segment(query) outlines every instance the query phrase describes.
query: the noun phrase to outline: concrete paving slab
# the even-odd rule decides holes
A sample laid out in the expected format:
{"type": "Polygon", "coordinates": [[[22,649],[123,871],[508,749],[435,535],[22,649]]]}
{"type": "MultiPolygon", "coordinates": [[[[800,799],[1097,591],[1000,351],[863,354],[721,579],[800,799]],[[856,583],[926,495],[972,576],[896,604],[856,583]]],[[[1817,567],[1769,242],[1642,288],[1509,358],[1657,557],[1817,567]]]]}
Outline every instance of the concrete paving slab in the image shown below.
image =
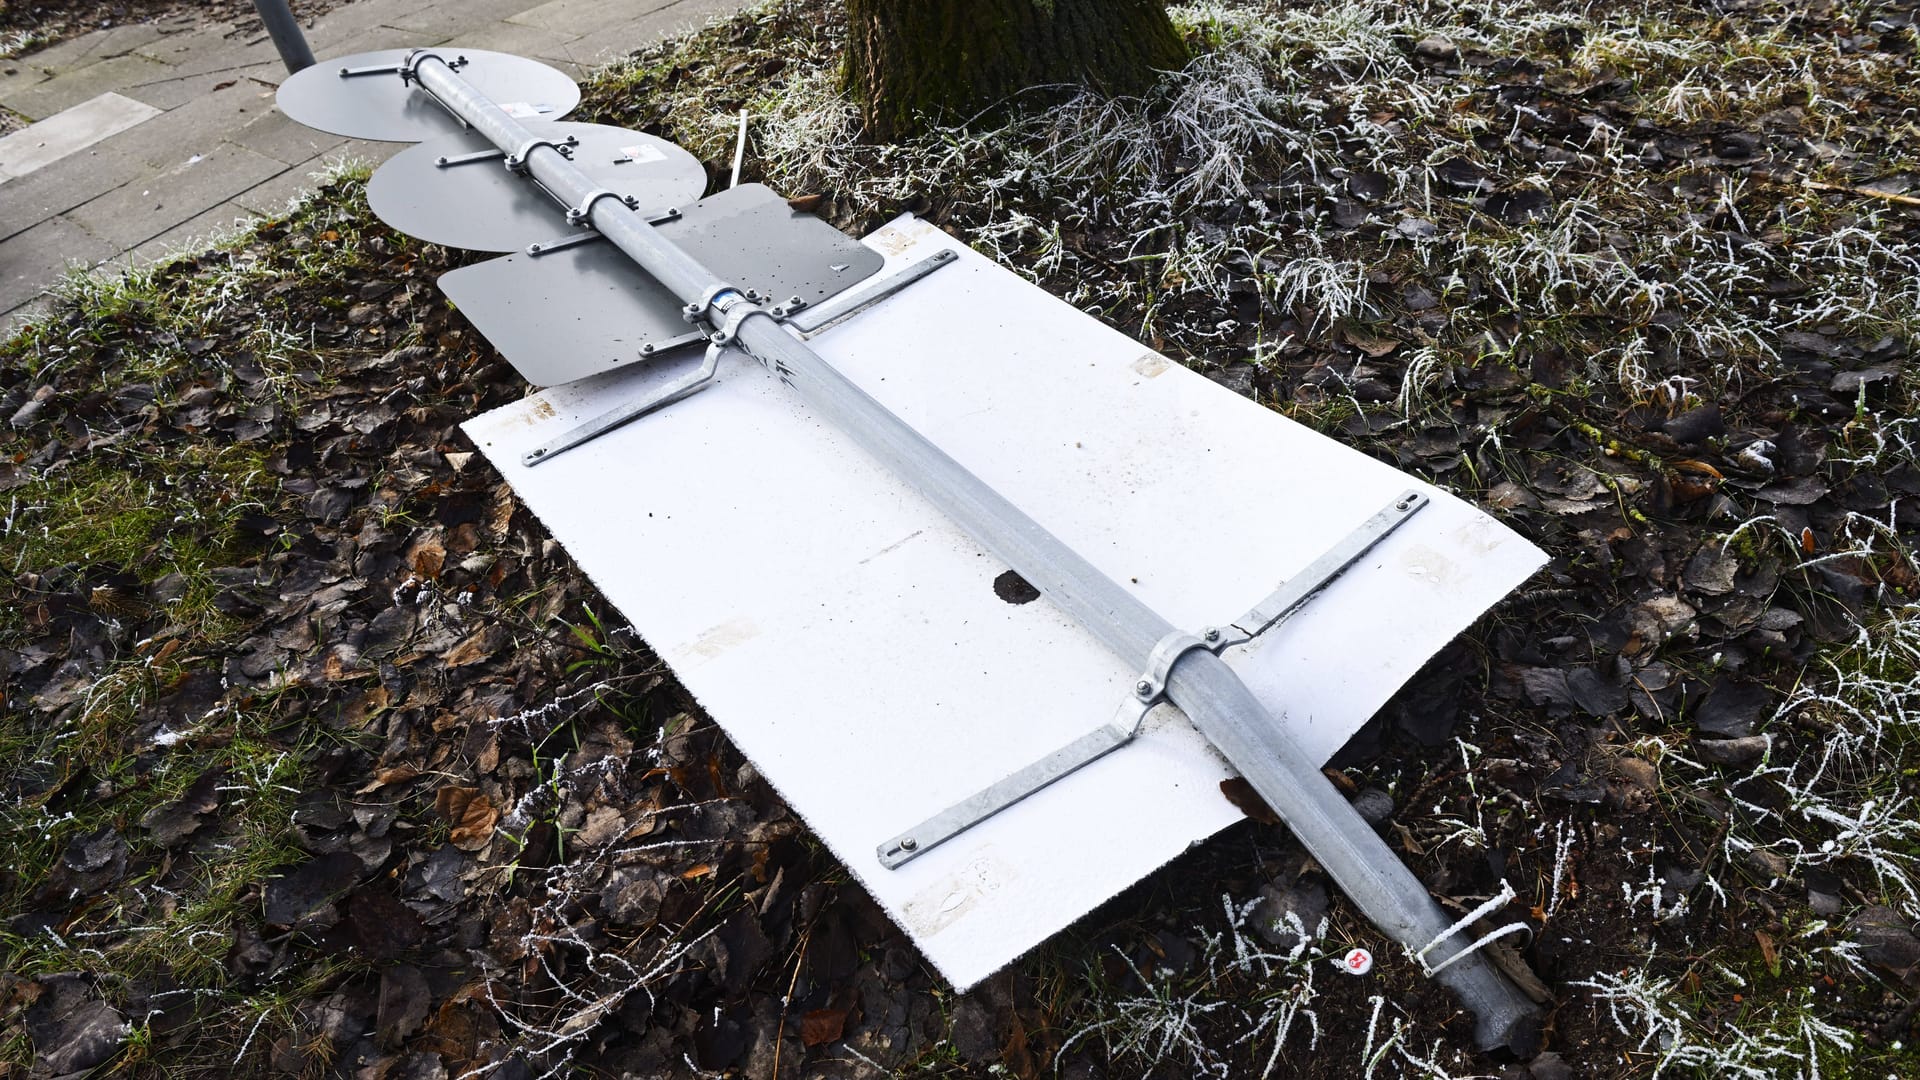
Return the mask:
{"type": "Polygon", "coordinates": [[[48,287],[59,280],[69,267],[88,267],[113,254],[118,248],[91,233],[80,224],[63,215],[48,220],[6,242],[6,259],[0,263],[0,311],[10,312],[42,295],[48,287]]]}
{"type": "Polygon", "coordinates": [[[124,23],[118,27],[111,27],[66,40],[32,55],[34,61],[60,72],[98,60],[112,60],[117,56],[124,56],[173,33],[178,33],[182,27],[168,23],[124,23]]]}
{"type": "Polygon", "coordinates": [[[377,28],[388,33],[388,47],[405,47],[409,45],[436,43],[410,40],[403,31],[398,32],[390,23],[423,6],[419,0],[359,0],[336,8],[303,24],[311,47],[319,58],[342,55],[349,51],[339,47],[342,43],[377,28]]]}
{"type": "Polygon", "coordinates": [[[207,155],[228,138],[230,133],[272,111],[271,90],[244,79],[191,98],[180,106],[165,110],[139,127],[117,135],[108,142],[116,150],[156,168],[176,167],[197,154],[207,155]]]}
{"type": "Polygon", "coordinates": [[[130,269],[166,261],[174,256],[204,250],[248,228],[261,219],[261,215],[234,201],[226,201],[127,251],[105,260],[96,268],[103,271],[130,269]]]}
{"type": "Polygon", "coordinates": [[[222,144],[197,160],[148,174],[80,206],[67,215],[112,246],[109,253],[131,249],[286,170],[287,164],[230,144],[222,144]]]}
{"type": "Polygon", "coordinates": [[[271,64],[261,63],[244,69],[180,76],[165,75],[129,86],[122,93],[163,109],[171,110],[212,93],[225,86],[253,81],[261,91],[278,86],[268,78],[278,66],[278,60],[271,64]]]}
{"type": "Polygon", "coordinates": [[[314,44],[317,56],[325,63],[337,58],[370,51],[416,47],[428,47],[445,44],[447,39],[434,35],[422,35],[382,26],[375,26],[358,32],[326,48],[314,44]]]}
{"type": "MultiPolygon", "coordinates": [[[[382,20],[384,25],[401,30],[424,32],[431,31],[451,34],[461,30],[505,19],[526,9],[531,0],[442,0],[438,3],[409,5],[406,10],[399,11],[382,20]]],[[[632,2],[632,0],[614,0],[614,2],[632,2]]]]}
{"type": "Polygon", "coordinates": [[[167,65],[135,53],[103,60],[16,91],[0,91],[0,104],[33,120],[40,120],[109,91],[117,91],[140,100],[145,100],[141,95],[129,92],[127,88],[168,75],[169,69],[167,65]]]}
{"type": "Polygon", "coordinates": [[[735,0],[679,0],[672,5],[654,10],[640,17],[613,25],[572,45],[571,50],[576,61],[590,68],[599,67],[666,38],[700,28],[710,22],[736,13],[742,5],[735,0]]]}
{"type": "Polygon", "coordinates": [[[50,300],[42,295],[12,310],[0,314],[0,337],[11,338],[29,322],[39,319],[49,312],[52,306],[50,300]]]}
{"type": "Polygon", "coordinates": [[[413,144],[383,142],[355,139],[348,139],[340,146],[321,156],[328,162],[335,164],[347,161],[360,161],[374,167],[413,144]]]}
{"type": "Polygon", "coordinates": [[[160,114],[160,109],[109,91],[0,139],[0,183],[26,175],[160,114]]]}
{"type": "Polygon", "coordinates": [[[292,165],[303,163],[343,143],[342,137],[319,131],[291,120],[268,102],[269,111],[246,122],[243,126],[227,134],[227,141],[292,165]]]}
{"type": "Polygon", "coordinates": [[[575,35],[546,28],[503,22],[497,22],[456,36],[452,44],[531,57],[560,67],[578,80],[579,70],[569,70],[566,65],[572,65],[574,69],[584,67],[574,57],[571,46],[580,39],[575,35]]]}
{"type": "Polygon", "coordinates": [[[116,26],[83,34],[34,53],[28,60],[36,66],[62,71],[78,68],[99,60],[125,55],[164,36],[166,32],[160,24],[144,22],[116,26]]]}
{"type": "Polygon", "coordinates": [[[376,168],[394,154],[407,148],[408,144],[373,142],[361,140],[343,140],[337,145],[308,159],[289,166],[285,172],[236,196],[233,201],[261,216],[273,218],[282,216],[290,199],[319,188],[322,177],[335,171],[349,161],[376,168]]]}
{"type": "Polygon", "coordinates": [[[52,72],[33,63],[31,58],[15,61],[0,61],[0,105],[28,88],[43,83],[52,78],[52,72]]]}
{"type": "Polygon", "coordinates": [[[220,24],[162,39],[138,50],[138,54],[169,64],[178,76],[234,71],[253,64],[278,60],[278,53],[264,32],[242,34],[230,24],[220,24]]]}
{"type": "Polygon", "coordinates": [[[624,3],[607,3],[600,0],[551,0],[508,17],[504,21],[519,25],[557,29],[583,36],[589,36],[612,27],[631,23],[656,13],[679,5],[684,0],[640,0],[624,3]]]}
{"type": "MultiPolygon", "coordinates": [[[[118,153],[104,143],[82,151],[58,164],[9,183],[0,192],[0,243],[55,216],[66,212],[151,171],[145,163],[118,153]]],[[[9,247],[0,257],[1,263],[12,253],[9,247]]]]}
{"type": "Polygon", "coordinates": [[[308,160],[291,165],[285,172],[236,196],[233,202],[262,217],[272,219],[283,217],[291,201],[319,187],[317,176],[335,159],[325,154],[318,154],[308,160]]]}

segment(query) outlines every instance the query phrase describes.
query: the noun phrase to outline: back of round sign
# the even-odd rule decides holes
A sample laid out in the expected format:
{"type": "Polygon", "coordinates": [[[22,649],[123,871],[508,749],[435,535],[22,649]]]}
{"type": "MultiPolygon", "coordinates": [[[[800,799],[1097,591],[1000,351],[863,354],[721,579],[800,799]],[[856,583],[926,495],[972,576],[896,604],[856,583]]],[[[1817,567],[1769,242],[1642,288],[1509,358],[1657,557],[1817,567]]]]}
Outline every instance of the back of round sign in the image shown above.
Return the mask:
{"type": "MultiPolygon", "coordinates": [[[[475,250],[509,252],[562,238],[568,231],[549,196],[503,166],[504,157],[484,137],[472,132],[456,132],[431,139],[396,155],[375,172],[368,185],[369,205],[384,222],[396,229],[432,243],[475,250]]],[[[527,125],[538,137],[566,147],[574,164],[601,186],[628,197],[645,213],[690,206],[706,191],[706,168],[689,152],[657,136],[606,125],[564,122],[527,125]]]]}
{"type": "MultiPolygon", "coordinates": [[[[346,137],[380,141],[415,142],[462,130],[463,125],[419,86],[400,80],[397,67],[413,49],[391,49],[356,54],[314,65],[288,77],[277,92],[276,104],[287,116],[307,126],[346,137]]],[[[580,92],[573,80],[561,71],[532,59],[484,50],[442,46],[429,50],[455,63],[463,58],[460,75],[521,120],[561,119],[579,104],[580,92]]]]}

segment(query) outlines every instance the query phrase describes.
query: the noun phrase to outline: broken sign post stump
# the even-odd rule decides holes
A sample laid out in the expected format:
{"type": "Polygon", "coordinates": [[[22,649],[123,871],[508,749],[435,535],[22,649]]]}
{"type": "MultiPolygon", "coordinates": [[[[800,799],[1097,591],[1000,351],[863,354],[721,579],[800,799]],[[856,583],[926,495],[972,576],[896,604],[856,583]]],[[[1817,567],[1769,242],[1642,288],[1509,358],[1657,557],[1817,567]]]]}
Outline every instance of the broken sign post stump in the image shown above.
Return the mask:
{"type": "Polygon", "coordinates": [[[288,80],[281,92],[283,108],[299,120],[303,111],[366,134],[359,116],[376,100],[405,115],[406,124],[390,124],[391,115],[368,125],[413,139],[432,133],[433,117],[462,124],[499,150],[512,168],[554,200],[568,226],[591,229],[684,304],[682,317],[706,337],[709,352],[702,369],[657,396],[660,406],[712,385],[721,360],[738,353],[753,358],[807,404],[809,415],[824,419],[992,555],[1005,563],[1139,675],[1130,684],[1141,708],[1169,701],[1242,773],[1360,909],[1457,994],[1477,1018],[1476,1039],[1482,1047],[1527,1046],[1536,1038],[1533,1004],[1473,947],[1456,940],[1461,930],[1327,780],[1290,733],[1204,638],[1181,631],[1135,594],[1065,543],[796,337],[769,297],[720,277],[706,264],[666,238],[630,194],[603,185],[577,167],[567,150],[520,123],[523,118],[555,119],[566,110],[549,99],[498,103],[475,83],[540,83],[545,77],[514,58],[442,48],[353,61],[335,69],[312,69],[288,80]]]}
{"type": "Polygon", "coordinates": [[[315,64],[316,60],[297,20],[290,9],[288,0],[254,0],[254,5],[289,73],[296,73],[315,64]]]}

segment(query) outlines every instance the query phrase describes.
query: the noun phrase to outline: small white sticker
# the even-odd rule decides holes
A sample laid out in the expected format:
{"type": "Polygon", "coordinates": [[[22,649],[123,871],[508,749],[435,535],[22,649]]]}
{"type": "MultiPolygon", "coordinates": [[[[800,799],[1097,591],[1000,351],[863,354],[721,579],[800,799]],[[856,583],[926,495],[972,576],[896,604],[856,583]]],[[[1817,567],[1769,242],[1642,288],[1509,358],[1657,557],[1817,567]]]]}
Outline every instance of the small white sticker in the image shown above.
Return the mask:
{"type": "Polygon", "coordinates": [[[513,118],[520,119],[532,118],[555,111],[552,105],[541,105],[522,102],[501,103],[500,108],[513,118]]]}
{"type": "Polygon", "coordinates": [[[615,160],[616,164],[634,163],[641,164],[665,160],[665,156],[657,147],[647,144],[637,144],[619,148],[615,160]]]}
{"type": "Polygon", "coordinates": [[[1346,956],[1342,966],[1344,971],[1354,975],[1364,975],[1370,971],[1374,961],[1370,952],[1362,948],[1354,948],[1346,956]]]}

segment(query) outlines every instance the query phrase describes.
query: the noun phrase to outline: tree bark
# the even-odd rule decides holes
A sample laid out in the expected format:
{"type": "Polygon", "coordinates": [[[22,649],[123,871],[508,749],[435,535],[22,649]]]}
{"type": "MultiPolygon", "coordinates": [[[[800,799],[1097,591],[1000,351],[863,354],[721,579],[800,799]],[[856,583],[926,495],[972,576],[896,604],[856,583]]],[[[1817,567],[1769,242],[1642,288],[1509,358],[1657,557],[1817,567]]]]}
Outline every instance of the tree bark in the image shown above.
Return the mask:
{"type": "Polygon", "coordinates": [[[1167,17],[1163,0],[848,0],[847,80],[861,105],[869,139],[888,141],[919,132],[928,121],[964,121],[1030,87],[1070,83],[1114,95],[1142,92],[1152,84],[1156,72],[1180,67],[1187,58],[1186,47],[1167,17]]]}

